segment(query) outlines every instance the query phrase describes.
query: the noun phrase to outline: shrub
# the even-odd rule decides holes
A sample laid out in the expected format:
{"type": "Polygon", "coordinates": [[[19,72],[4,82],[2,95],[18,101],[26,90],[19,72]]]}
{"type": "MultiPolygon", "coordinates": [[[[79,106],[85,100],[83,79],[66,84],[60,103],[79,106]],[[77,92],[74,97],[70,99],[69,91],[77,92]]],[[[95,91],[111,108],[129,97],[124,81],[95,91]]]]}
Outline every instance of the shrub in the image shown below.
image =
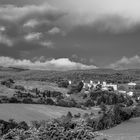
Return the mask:
{"type": "Polygon", "coordinates": [[[9,103],[20,103],[20,102],[16,97],[13,97],[9,98],[9,103]]]}
{"type": "Polygon", "coordinates": [[[55,103],[51,98],[47,98],[46,100],[46,104],[50,105],[54,105],[55,103]]]}
{"type": "Polygon", "coordinates": [[[88,107],[95,106],[95,104],[93,100],[89,99],[84,103],[84,106],[88,107]]]}
{"type": "Polygon", "coordinates": [[[24,98],[22,101],[22,103],[31,104],[33,103],[33,100],[30,98],[24,98]]]}
{"type": "Polygon", "coordinates": [[[66,79],[65,81],[63,80],[59,82],[58,83],[58,87],[68,88],[67,87],[69,86],[69,83],[66,79]]]}
{"type": "Polygon", "coordinates": [[[74,118],[80,118],[81,116],[81,114],[79,113],[77,114],[76,115],[75,113],[74,118]]]}
{"type": "Polygon", "coordinates": [[[25,91],[25,90],[24,86],[19,85],[15,85],[14,88],[21,91],[25,91]]]}
{"type": "Polygon", "coordinates": [[[24,121],[23,121],[21,122],[17,125],[18,130],[19,129],[21,129],[28,130],[29,128],[28,124],[24,121]]]}

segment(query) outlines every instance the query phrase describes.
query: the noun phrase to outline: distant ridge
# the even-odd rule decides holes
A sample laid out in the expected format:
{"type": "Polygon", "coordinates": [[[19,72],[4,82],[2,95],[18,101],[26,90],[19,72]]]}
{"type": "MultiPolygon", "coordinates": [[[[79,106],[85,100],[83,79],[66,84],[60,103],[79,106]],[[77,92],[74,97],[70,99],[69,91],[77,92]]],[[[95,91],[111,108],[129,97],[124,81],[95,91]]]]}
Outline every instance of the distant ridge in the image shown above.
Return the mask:
{"type": "Polygon", "coordinates": [[[0,71],[16,71],[14,72],[26,71],[30,69],[19,67],[8,67],[0,66],[0,71]]]}

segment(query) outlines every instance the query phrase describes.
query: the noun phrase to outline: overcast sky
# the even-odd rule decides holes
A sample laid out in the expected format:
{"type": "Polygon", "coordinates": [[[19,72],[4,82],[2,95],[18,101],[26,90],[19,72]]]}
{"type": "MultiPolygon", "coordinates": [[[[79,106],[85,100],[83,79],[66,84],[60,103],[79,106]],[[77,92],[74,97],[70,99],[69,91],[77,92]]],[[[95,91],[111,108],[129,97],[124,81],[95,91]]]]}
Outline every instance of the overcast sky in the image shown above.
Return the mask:
{"type": "Polygon", "coordinates": [[[140,68],[140,0],[0,0],[0,65],[11,66],[9,65],[18,66],[25,66],[36,69],[62,70],[79,69],[104,68],[126,69],[131,68],[140,68]]]}

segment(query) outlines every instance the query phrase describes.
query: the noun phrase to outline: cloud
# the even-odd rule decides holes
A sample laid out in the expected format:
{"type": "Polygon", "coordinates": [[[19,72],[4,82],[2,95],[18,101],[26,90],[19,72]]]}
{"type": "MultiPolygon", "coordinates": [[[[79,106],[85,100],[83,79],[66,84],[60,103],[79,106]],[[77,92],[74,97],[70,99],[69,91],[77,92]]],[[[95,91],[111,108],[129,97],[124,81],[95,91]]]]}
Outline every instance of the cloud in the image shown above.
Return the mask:
{"type": "Polygon", "coordinates": [[[0,32],[4,32],[6,29],[4,26],[0,26],[0,32]]]}
{"type": "Polygon", "coordinates": [[[26,59],[20,60],[21,59],[16,59],[8,57],[5,57],[1,56],[0,59],[0,66],[4,66],[7,67],[11,66],[16,67],[23,67],[31,69],[46,70],[55,70],[62,71],[69,70],[88,69],[93,69],[97,68],[96,66],[92,65],[83,65],[85,64],[78,63],[71,61],[67,58],[63,58],[47,60],[42,62],[39,60],[37,60],[33,62],[30,60],[26,59]]]}
{"type": "Polygon", "coordinates": [[[71,29],[78,26],[89,26],[92,28],[98,29],[101,31],[109,31],[113,33],[118,33],[126,31],[132,29],[140,24],[140,1],[138,0],[112,0],[102,1],[104,0],[75,0],[60,0],[59,2],[56,0],[50,0],[50,4],[51,3],[56,7],[65,11],[66,11],[67,15],[63,17],[60,23],[60,25],[62,25],[66,27],[67,28],[71,29]]]}
{"type": "Polygon", "coordinates": [[[47,32],[51,35],[53,35],[58,34],[62,31],[57,27],[54,27],[47,32]]]}
{"type": "Polygon", "coordinates": [[[32,19],[28,21],[22,26],[26,27],[30,27],[33,28],[38,25],[39,25],[39,21],[35,20],[36,19],[32,19]]]}
{"type": "Polygon", "coordinates": [[[26,41],[30,41],[39,40],[41,38],[42,34],[43,33],[29,33],[28,35],[24,35],[26,36],[24,37],[26,41]]]}
{"type": "Polygon", "coordinates": [[[26,5],[22,7],[17,7],[13,5],[8,5],[0,6],[0,19],[12,22],[15,22],[23,20],[24,18],[31,19],[31,17],[37,17],[39,18],[44,17],[48,17],[50,20],[57,17],[57,16],[59,17],[62,13],[57,10],[57,9],[52,6],[51,6],[47,3],[43,3],[45,4],[37,5],[26,5]]]}
{"type": "Polygon", "coordinates": [[[128,58],[124,56],[123,58],[114,63],[108,66],[111,68],[116,69],[138,69],[136,68],[140,69],[140,56],[137,55],[129,58],[128,58]]]}
{"type": "Polygon", "coordinates": [[[24,27],[29,27],[33,28],[46,22],[46,24],[48,23],[54,25],[53,29],[52,27],[47,30],[49,34],[53,35],[55,34],[62,33],[61,30],[65,33],[70,30],[76,27],[83,26],[88,26],[92,28],[96,29],[100,31],[109,31],[113,33],[118,33],[126,31],[132,30],[135,28],[133,27],[138,27],[140,23],[140,1],[138,0],[116,0],[118,1],[113,0],[109,0],[105,1],[101,0],[67,0],[48,0],[47,2],[44,0],[44,2],[39,4],[40,5],[34,5],[34,1],[32,5],[27,5],[27,4],[21,7],[19,7],[12,5],[8,5],[0,6],[0,20],[5,20],[3,21],[18,23],[22,23],[24,27]]]}
{"type": "Polygon", "coordinates": [[[6,26],[6,31],[4,35],[1,35],[0,42],[6,45],[6,44],[9,46],[16,46],[12,43],[18,43],[26,41],[30,41],[30,43],[32,43],[31,41],[35,41],[36,39],[36,42],[42,37],[40,36],[44,37],[43,33],[44,34],[51,29],[52,29],[53,25],[55,28],[55,21],[57,20],[64,15],[65,15],[65,13],[59,9],[56,8],[52,6],[46,2],[42,3],[39,5],[33,5],[35,4],[29,5],[27,4],[20,7],[15,5],[0,5],[0,32],[4,32],[5,31],[5,27],[3,26],[6,26]],[[11,37],[14,41],[14,42],[10,39],[11,37]]]}
{"type": "Polygon", "coordinates": [[[1,32],[0,35],[0,43],[8,46],[8,47],[12,47],[13,45],[13,40],[9,39],[5,34],[4,36],[1,32]]]}
{"type": "Polygon", "coordinates": [[[54,43],[51,41],[41,41],[40,44],[41,45],[43,46],[51,49],[54,48],[54,43]]]}

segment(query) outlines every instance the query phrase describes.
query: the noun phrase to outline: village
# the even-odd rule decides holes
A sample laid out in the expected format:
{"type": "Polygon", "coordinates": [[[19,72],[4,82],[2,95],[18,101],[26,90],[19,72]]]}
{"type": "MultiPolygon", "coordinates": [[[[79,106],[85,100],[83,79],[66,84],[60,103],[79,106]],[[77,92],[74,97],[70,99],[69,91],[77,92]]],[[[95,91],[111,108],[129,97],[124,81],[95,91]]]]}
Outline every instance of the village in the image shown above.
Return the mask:
{"type": "MultiPolygon", "coordinates": [[[[114,92],[126,95],[133,97],[131,96],[134,96],[135,88],[137,85],[137,83],[135,82],[131,82],[124,84],[116,84],[108,83],[105,81],[100,81],[94,82],[96,81],[91,80],[88,82],[83,81],[85,80],[80,81],[83,83],[83,87],[82,90],[84,90],[84,93],[88,94],[92,91],[94,90],[109,91],[116,91],[114,92]]],[[[73,84],[72,83],[72,81],[69,81],[69,85],[73,84]]],[[[138,99],[140,98],[139,96],[138,99]]]]}

